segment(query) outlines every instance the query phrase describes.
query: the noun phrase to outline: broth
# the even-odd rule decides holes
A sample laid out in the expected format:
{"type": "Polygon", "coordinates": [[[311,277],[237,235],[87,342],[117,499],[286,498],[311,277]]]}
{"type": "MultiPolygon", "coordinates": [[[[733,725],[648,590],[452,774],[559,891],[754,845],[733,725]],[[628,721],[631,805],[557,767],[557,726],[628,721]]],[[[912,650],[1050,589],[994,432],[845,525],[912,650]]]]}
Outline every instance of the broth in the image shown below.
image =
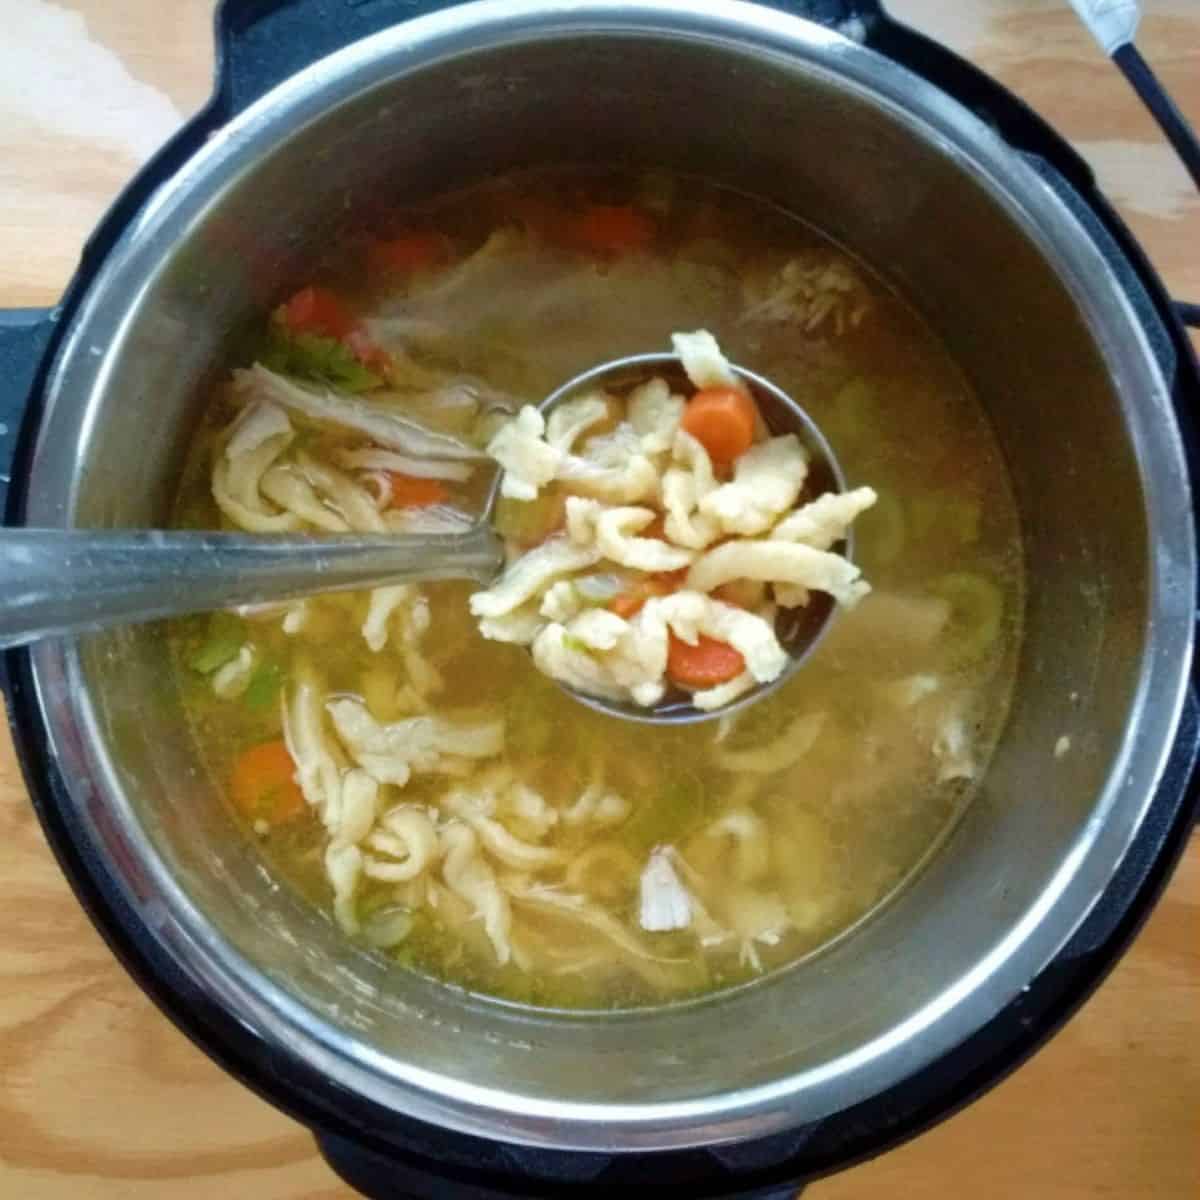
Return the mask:
{"type": "MultiPolygon", "coordinates": [[[[910,308],[877,277],[807,225],[757,200],[690,178],[571,170],[517,175],[400,212],[367,235],[348,233],[312,276],[347,299],[375,344],[392,355],[392,387],[371,391],[372,359],[322,368],[428,424],[483,445],[507,396],[534,404],[572,375],[609,359],[661,348],[676,329],[708,328],[733,360],[769,378],[805,407],[830,440],[851,485],[871,484],[880,502],[857,521],[855,557],[875,590],[855,610],[839,614],[829,635],[794,680],[762,703],[723,719],[675,729],[620,722],[587,709],[538,673],[524,648],[483,640],[468,610],[469,583],[422,584],[377,651],[363,637],[369,596],[321,596],[285,613],[216,616],[174,623],[172,639],[180,685],[200,753],[274,870],[327,911],[332,905],[327,828],[284,782],[246,802],[246,751],[281,738],[281,710],[309,688],[320,736],[341,776],[358,764],[321,704],[341,697],[381,726],[406,719],[417,704],[468,722],[504,718],[504,752],[409,779],[377,786],[377,815],[397,806],[427,818],[443,842],[414,879],[363,877],[337,911],[346,925],[404,966],[500,997],[538,1005],[600,1008],[658,1003],[734,985],[802,958],[851,928],[908,878],[948,830],[982,776],[1008,708],[1021,624],[1022,570],[1017,515],[1002,460],[980,405],[944,348],[910,308]],[[651,851],[668,845],[694,905],[688,928],[656,933],[638,927],[639,880],[651,851]],[[645,220],[621,246],[581,237],[578,216],[630,206],[645,220]],[[470,886],[452,886],[450,825],[463,827],[462,804],[471,808],[470,886]],[[506,962],[483,908],[499,895],[506,906],[506,962]],[[535,853],[496,849],[487,821],[535,853]],[[499,252],[488,239],[517,228],[499,252]],[[379,265],[381,243],[401,261],[379,265]]],[[[242,399],[223,385],[204,415],[179,492],[176,524],[207,529],[230,525],[213,501],[212,473],[242,399]]],[[[362,434],[297,419],[288,454],[326,465],[369,441],[362,434]]],[[[409,497],[477,512],[492,477],[485,463],[469,479],[419,487],[409,497]]]]}

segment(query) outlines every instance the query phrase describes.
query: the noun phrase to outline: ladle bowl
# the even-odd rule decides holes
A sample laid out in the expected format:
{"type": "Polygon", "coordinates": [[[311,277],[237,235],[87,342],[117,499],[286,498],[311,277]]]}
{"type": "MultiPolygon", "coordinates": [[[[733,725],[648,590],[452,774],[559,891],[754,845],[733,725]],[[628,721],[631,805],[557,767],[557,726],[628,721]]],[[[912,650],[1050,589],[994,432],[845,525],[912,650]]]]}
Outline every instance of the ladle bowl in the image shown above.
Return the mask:
{"type": "MultiPolygon", "coordinates": [[[[681,691],[669,692],[657,706],[647,708],[585,693],[562,683],[563,689],[589,707],[624,719],[651,724],[686,724],[722,717],[757,702],[783,686],[814,650],[831,623],[837,605],[826,593],[815,592],[804,608],[779,610],[775,630],[789,661],[777,679],[761,684],[729,704],[713,710],[698,709],[681,691]]],[[[764,377],[735,364],[729,366],[747,384],[769,431],[774,435],[795,433],[808,453],[810,463],[803,496],[811,500],[824,493],[846,491],[846,481],[833,449],[816,423],[788,394],[764,377]]],[[[585,391],[600,389],[621,393],[655,376],[664,378],[673,392],[686,394],[694,390],[676,353],[645,353],[614,360],[584,372],[551,393],[540,407],[545,413],[585,391]]],[[[851,559],[854,535],[850,529],[845,539],[832,549],[851,559]]],[[[489,512],[499,494],[499,476],[488,498],[489,512]]]]}

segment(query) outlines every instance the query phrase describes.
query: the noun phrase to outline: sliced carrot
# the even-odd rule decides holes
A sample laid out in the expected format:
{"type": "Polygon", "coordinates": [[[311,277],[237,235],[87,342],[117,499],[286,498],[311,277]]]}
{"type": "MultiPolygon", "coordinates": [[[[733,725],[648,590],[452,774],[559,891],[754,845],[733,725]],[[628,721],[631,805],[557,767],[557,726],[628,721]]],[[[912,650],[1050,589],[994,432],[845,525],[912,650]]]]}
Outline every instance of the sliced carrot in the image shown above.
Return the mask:
{"type": "Polygon", "coordinates": [[[273,824],[289,821],[304,812],[306,807],[303,795],[295,780],[295,767],[283,740],[276,740],[251,747],[240,756],[234,767],[230,787],[232,799],[239,810],[249,819],[264,819],[273,824]]]}
{"type": "Polygon", "coordinates": [[[408,273],[437,266],[449,259],[450,246],[447,239],[441,234],[429,232],[409,232],[394,238],[374,241],[368,246],[368,267],[377,274],[391,274],[408,273]]]}
{"type": "Polygon", "coordinates": [[[707,688],[732,680],[744,671],[745,663],[742,654],[730,645],[701,635],[695,645],[690,645],[672,633],[669,637],[667,675],[674,683],[691,688],[707,688]]]}
{"type": "Polygon", "coordinates": [[[292,334],[330,338],[343,343],[365,368],[384,375],[391,362],[391,357],[386,351],[374,344],[360,322],[350,312],[337,294],[327,289],[313,286],[303,289],[286,302],[279,311],[279,316],[286,329],[292,334]]]}
{"type": "Polygon", "coordinates": [[[637,613],[651,597],[666,595],[676,589],[654,576],[647,576],[610,601],[608,606],[610,610],[627,620],[637,613]]]}
{"type": "MultiPolygon", "coordinates": [[[[687,571],[686,567],[682,572],[657,573],[640,577],[625,591],[609,602],[608,608],[622,618],[629,619],[637,613],[652,596],[666,595],[678,589],[687,571]]],[[[652,539],[665,539],[665,516],[659,513],[637,536],[652,539]]]]}
{"type": "Polygon", "coordinates": [[[444,483],[438,480],[411,476],[395,472],[389,472],[392,488],[392,507],[424,507],[442,503],[449,499],[449,492],[444,483]]]}
{"type": "Polygon", "coordinates": [[[336,293],[324,288],[313,286],[300,290],[283,305],[283,319],[288,329],[297,334],[311,334],[342,339],[356,328],[356,322],[336,293]]]}
{"type": "Polygon", "coordinates": [[[746,394],[732,387],[711,387],[697,392],[687,403],[680,426],[704,446],[715,463],[730,463],[748,450],[753,443],[757,413],[753,400],[746,394]]]}
{"type": "Polygon", "coordinates": [[[618,616],[628,621],[641,610],[649,596],[642,590],[632,590],[620,594],[612,599],[607,607],[618,616]]]}
{"type": "Polygon", "coordinates": [[[573,232],[576,240],[584,247],[597,253],[610,254],[624,253],[644,248],[653,242],[656,232],[655,223],[649,216],[630,205],[592,205],[583,212],[575,222],[573,232]]]}
{"type": "Polygon", "coordinates": [[[651,597],[668,595],[680,589],[689,569],[684,567],[681,571],[648,575],[636,581],[632,586],[609,602],[608,608],[622,618],[628,619],[637,613],[651,597]]]}

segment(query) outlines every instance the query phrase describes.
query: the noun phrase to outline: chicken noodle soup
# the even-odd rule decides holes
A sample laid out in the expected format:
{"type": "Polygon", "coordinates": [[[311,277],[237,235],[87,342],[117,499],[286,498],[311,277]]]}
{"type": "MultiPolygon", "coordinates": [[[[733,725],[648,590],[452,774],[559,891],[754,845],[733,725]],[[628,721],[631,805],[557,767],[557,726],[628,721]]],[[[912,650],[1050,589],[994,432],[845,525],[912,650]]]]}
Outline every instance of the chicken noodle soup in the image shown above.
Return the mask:
{"type": "MultiPolygon", "coordinates": [[[[869,913],[930,854],[979,782],[1006,711],[1020,630],[1022,574],[1016,515],[1003,465],[981,410],[954,364],[917,317],[861,264],[793,218],[743,195],[656,171],[638,176],[579,170],[516,176],[392,213],[369,230],[351,229],[267,320],[259,350],[216,391],[197,435],[178,500],[178,524],[256,530],[456,530],[474,519],[494,475],[487,452],[557,385],[598,363],[667,346],[673,331],[709,330],[725,353],[793,395],[827,434],[857,496],[855,559],[872,590],[843,612],[801,672],[763,702],[698,725],[664,728],[619,721],[582,706],[543,674],[526,646],[482,636],[468,582],[391,587],[179,622],[172,629],[181,689],[203,758],[272,867],[322,907],[366,951],[468,987],[531,1004],[582,1007],[655,1004],[742,982],[811,954],[869,913]]],[[[594,558],[595,508],[573,504],[579,541],[567,530],[570,496],[617,511],[650,496],[590,496],[556,477],[532,498],[502,497],[495,519],[515,558],[558,536],[580,549],[580,561],[542,594],[530,630],[582,604],[598,624],[633,620],[660,589],[628,586],[661,573],[594,558]]],[[[640,556],[640,542],[692,552],[688,573],[728,543],[766,539],[795,522],[811,546],[818,515],[792,500],[754,519],[732,504],[725,516],[763,526],[729,533],[679,482],[696,463],[673,445],[659,454],[664,539],[618,520],[613,545],[640,556]]],[[[738,567],[692,589],[748,616],[803,600],[799,583],[738,567]]],[[[718,489],[738,480],[728,454],[729,467],[713,470],[718,489]]],[[[745,440],[734,417],[716,436],[745,440]]]]}
{"type": "Polygon", "coordinates": [[[470,597],[470,606],[487,638],[530,646],[539,670],[578,692],[650,708],[673,691],[682,692],[695,709],[711,712],[780,677],[790,660],[776,629],[781,610],[807,609],[816,590],[851,608],[870,590],[857,567],[830,548],[844,541],[851,523],[878,499],[869,486],[842,494],[810,488],[809,454],[794,431],[772,436],[746,384],[735,374],[710,333],[674,334],[673,341],[694,395],[676,395],[662,375],[653,375],[621,395],[594,388],[558,404],[547,418],[529,405],[498,430],[487,451],[504,469],[500,495],[513,503],[543,505],[549,536],[532,547],[516,536],[507,540],[509,567],[495,585],[470,597]]]}

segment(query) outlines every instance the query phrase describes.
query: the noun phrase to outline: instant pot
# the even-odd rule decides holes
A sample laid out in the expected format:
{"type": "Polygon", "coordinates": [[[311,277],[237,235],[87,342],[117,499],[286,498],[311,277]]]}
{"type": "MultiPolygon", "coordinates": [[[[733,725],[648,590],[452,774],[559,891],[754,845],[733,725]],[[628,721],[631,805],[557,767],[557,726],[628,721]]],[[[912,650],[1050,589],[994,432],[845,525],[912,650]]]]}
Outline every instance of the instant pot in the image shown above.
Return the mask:
{"type": "Polygon", "coordinates": [[[889,19],[873,0],[815,0],[785,4],[492,0],[458,7],[402,0],[227,0],[218,13],[219,74],[213,100],[136,178],[94,234],[62,303],[51,312],[6,314],[0,324],[0,464],[8,526],[152,527],[162,524],[202,399],[248,328],[292,286],[333,230],[397,191],[417,197],[496,172],[544,162],[600,161],[695,171],[781,203],[861,255],[921,311],[974,383],[1006,457],[1023,520],[1028,586],[1025,640],[1011,717],[980,792],[937,857],[859,931],[815,957],[737,991],[650,1011],[573,1015],[529,1011],[395,969],[349,945],[324,916],[272,880],[232,822],[190,745],[158,626],[45,642],[3,656],[3,683],[19,755],[45,833],[85,908],[136,980],[199,1046],[260,1095],[309,1127],[336,1172],[374,1197],[610,1197],[617,1188],[666,1197],[771,1197],[909,1138],[995,1083],[1047,1038],[1105,976],[1157,898],[1192,828],[1199,711],[1191,673],[1197,562],[1191,479],[1200,372],[1176,309],[1083,161],[1028,108],[965,61],[889,19]]]}

